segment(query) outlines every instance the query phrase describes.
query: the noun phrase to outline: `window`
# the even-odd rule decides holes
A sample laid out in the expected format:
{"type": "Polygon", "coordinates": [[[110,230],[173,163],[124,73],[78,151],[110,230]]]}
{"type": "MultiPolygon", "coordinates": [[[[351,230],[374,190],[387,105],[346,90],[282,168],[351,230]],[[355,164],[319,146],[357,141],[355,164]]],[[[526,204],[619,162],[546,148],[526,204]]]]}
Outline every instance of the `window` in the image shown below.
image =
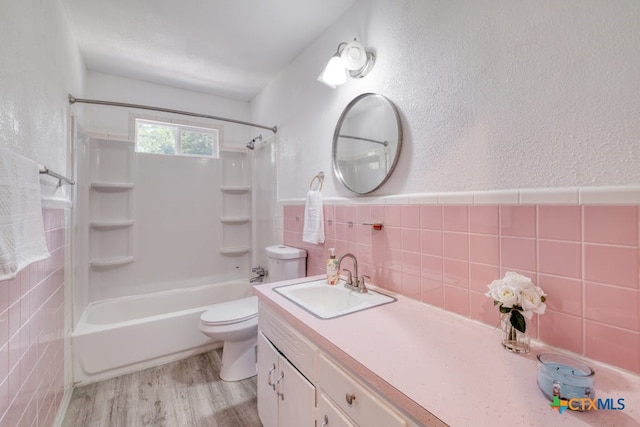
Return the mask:
{"type": "Polygon", "coordinates": [[[172,155],[206,157],[219,158],[219,130],[215,128],[198,127],[158,121],[135,119],[135,130],[136,152],[172,155]]]}

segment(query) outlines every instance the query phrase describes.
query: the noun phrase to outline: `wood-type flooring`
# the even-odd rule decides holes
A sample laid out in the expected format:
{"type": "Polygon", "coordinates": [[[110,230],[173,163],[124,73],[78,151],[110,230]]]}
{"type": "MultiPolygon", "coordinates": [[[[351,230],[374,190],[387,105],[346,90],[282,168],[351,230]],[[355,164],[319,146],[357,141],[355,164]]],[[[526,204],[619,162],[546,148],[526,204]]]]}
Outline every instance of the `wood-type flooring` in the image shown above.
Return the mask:
{"type": "Polygon", "coordinates": [[[237,382],[224,382],[219,377],[221,362],[221,348],[179,361],[88,385],[78,387],[74,390],[62,427],[138,427],[143,426],[166,427],[261,427],[257,411],[256,388],[256,377],[237,382]]]}

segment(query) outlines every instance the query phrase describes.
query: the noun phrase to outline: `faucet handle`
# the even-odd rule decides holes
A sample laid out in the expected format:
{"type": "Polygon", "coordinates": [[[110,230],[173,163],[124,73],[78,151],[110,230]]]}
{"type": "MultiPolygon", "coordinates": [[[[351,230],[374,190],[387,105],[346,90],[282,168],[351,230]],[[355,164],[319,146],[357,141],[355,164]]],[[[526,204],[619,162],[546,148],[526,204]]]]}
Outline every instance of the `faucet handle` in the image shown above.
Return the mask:
{"type": "Polygon", "coordinates": [[[353,285],[353,283],[352,272],[350,270],[346,269],[342,269],[343,272],[347,272],[348,274],[348,278],[346,282],[349,285],[353,285]]]}
{"type": "Polygon", "coordinates": [[[359,291],[363,293],[367,292],[366,284],[365,282],[365,278],[369,280],[371,280],[371,277],[368,275],[361,275],[359,279],[357,284],[359,289],[361,290],[359,291]]]}

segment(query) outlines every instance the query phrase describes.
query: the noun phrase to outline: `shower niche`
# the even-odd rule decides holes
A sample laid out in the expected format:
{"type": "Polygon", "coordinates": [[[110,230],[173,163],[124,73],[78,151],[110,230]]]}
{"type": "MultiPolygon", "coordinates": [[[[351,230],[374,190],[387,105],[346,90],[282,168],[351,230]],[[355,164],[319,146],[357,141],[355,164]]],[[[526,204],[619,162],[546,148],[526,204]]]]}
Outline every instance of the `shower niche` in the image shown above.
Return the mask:
{"type": "Polygon", "coordinates": [[[250,182],[251,172],[248,154],[246,149],[225,147],[220,149],[221,169],[221,181],[220,190],[222,194],[222,214],[220,218],[222,225],[222,245],[220,249],[221,254],[227,256],[240,256],[251,252],[251,225],[250,182]]]}
{"type": "Polygon", "coordinates": [[[90,144],[88,152],[90,169],[89,198],[89,264],[92,270],[108,269],[133,262],[133,230],[134,222],[133,217],[132,194],[134,187],[134,144],[128,141],[100,138],[89,138],[90,144]]]}

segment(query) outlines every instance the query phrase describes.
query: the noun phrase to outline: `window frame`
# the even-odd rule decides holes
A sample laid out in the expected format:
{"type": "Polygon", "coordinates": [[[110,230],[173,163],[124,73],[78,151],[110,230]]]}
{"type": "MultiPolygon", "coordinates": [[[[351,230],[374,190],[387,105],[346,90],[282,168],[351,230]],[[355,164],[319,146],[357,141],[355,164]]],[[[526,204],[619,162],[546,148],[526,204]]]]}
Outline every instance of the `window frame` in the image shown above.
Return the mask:
{"type": "Polygon", "coordinates": [[[134,149],[135,153],[165,155],[171,155],[181,157],[215,159],[219,159],[223,144],[223,126],[219,125],[176,119],[168,117],[143,115],[131,113],[130,116],[129,137],[134,143],[134,149]],[[138,123],[147,123],[174,128],[175,148],[173,154],[155,153],[150,153],[137,150],[138,146],[137,132],[138,128],[138,123]],[[197,132],[214,134],[215,136],[213,151],[211,155],[203,154],[192,154],[182,152],[182,132],[197,132]]]}

